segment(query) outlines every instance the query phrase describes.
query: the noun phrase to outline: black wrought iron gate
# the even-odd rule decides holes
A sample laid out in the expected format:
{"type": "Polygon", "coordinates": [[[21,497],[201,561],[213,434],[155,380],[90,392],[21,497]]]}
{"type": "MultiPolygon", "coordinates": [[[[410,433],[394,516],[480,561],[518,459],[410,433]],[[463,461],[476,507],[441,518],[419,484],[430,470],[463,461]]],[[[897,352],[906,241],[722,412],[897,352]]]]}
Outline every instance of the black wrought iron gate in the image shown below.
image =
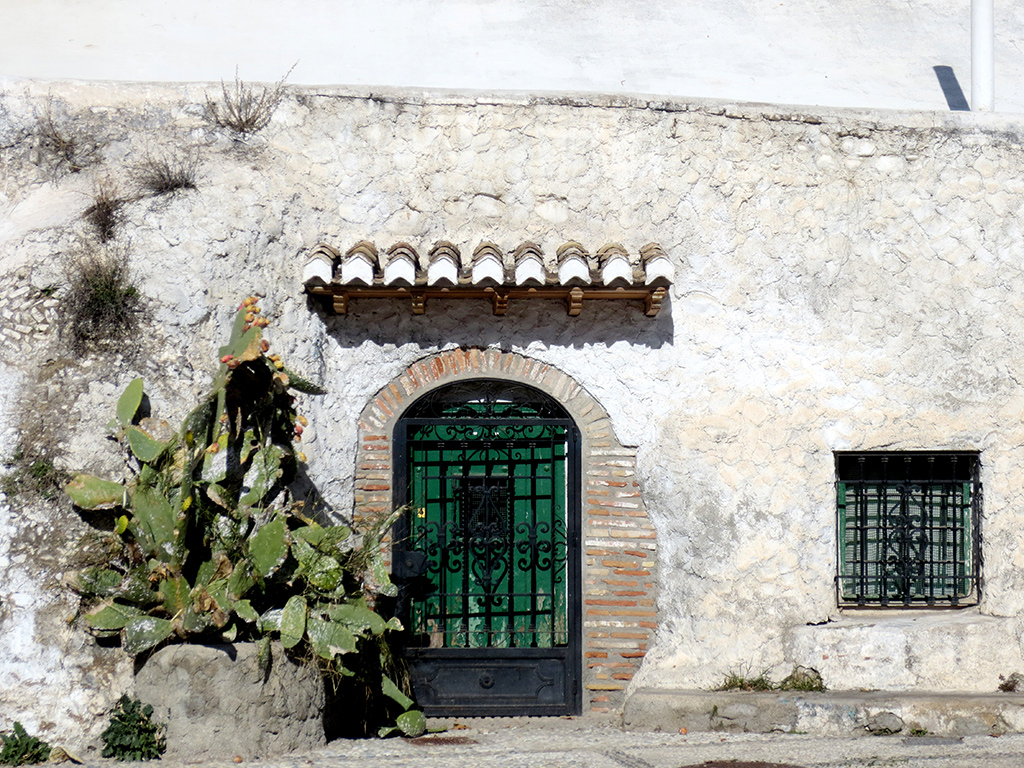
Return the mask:
{"type": "Polygon", "coordinates": [[[400,608],[409,631],[407,654],[416,699],[428,714],[469,715],[575,714],[580,708],[580,662],[578,434],[575,425],[558,403],[532,388],[493,380],[445,387],[413,403],[396,430],[396,488],[406,490],[409,512],[395,530],[394,575],[402,590],[400,608]]]}

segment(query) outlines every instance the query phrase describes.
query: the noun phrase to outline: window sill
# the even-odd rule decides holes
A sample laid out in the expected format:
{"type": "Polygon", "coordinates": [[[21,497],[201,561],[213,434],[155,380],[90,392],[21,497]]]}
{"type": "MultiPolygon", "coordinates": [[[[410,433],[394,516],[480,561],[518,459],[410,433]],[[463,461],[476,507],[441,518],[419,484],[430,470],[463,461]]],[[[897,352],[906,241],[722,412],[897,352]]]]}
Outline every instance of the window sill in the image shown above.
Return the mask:
{"type": "Polygon", "coordinates": [[[840,608],[837,616],[832,616],[826,624],[807,626],[810,630],[816,626],[826,630],[831,629],[856,628],[876,626],[925,628],[932,626],[970,625],[989,622],[996,623],[1004,622],[1007,618],[983,614],[978,605],[957,608],[901,607],[880,608],[876,607],[852,608],[840,608]]]}

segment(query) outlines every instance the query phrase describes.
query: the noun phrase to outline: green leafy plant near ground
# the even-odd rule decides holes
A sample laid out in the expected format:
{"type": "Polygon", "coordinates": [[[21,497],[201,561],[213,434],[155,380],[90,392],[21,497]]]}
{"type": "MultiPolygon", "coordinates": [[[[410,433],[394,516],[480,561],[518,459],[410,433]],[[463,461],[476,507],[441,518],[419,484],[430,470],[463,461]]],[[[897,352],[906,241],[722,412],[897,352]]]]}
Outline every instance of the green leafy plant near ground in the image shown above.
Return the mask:
{"type": "Polygon", "coordinates": [[[139,418],[144,396],[142,379],[134,380],[120,397],[111,426],[134,473],[126,483],[78,474],[65,489],[75,504],[86,510],[108,510],[124,546],[109,564],[80,572],[70,583],[87,601],[86,622],[99,635],[120,636],[124,650],[137,655],[167,641],[254,640],[260,642],[260,660],[269,660],[270,639],[277,636],[285,648],[315,659],[336,679],[364,676],[367,686],[392,702],[388,717],[399,711],[397,724],[405,734],[421,734],[426,722],[400,689],[385,634],[402,628],[397,619],[386,620],[371,608],[378,596],[394,596],[379,540],[395,519],[391,515],[358,532],[345,525],[323,525],[307,515],[302,504],[287,503],[287,489],[305,458],[296,446],[308,421],[296,412],[294,391],[320,395],[323,391],[288,368],[261,335],[268,324],[255,297],[248,297],[239,309],[210,391],[177,429],[152,417],[139,418]]]}
{"type": "Polygon", "coordinates": [[[787,691],[822,692],[828,690],[817,671],[797,665],[791,674],[778,683],[772,682],[766,669],[755,676],[746,675],[734,671],[727,674],[722,684],[715,688],[716,691],[754,691],[758,692],[787,691]]]}
{"type": "Polygon", "coordinates": [[[153,709],[151,705],[143,705],[139,700],[123,695],[112,710],[109,726],[101,735],[104,746],[101,757],[133,761],[158,759],[166,749],[163,733],[163,726],[152,721],[153,709]]]}
{"type": "Polygon", "coordinates": [[[42,763],[49,759],[51,750],[50,745],[36,737],[28,735],[20,722],[13,722],[13,732],[0,735],[0,740],[3,744],[0,754],[0,764],[16,766],[26,764],[42,763]]]}
{"type": "Polygon", "coordinates": [[[720,691],[768,691],[775,690],[775,684],[768,678],[767,673],[763,671],[755,677],[745,676],[736,672],[731,672],[727,674],[721,685],[714,689],[720,691]]]}
{"type": "Polygon", "coordinates": [[[1017,692],[1024,688],[1024,675],[1018,672],[1014,672],[1008,676],[999,675],[1000,684],[998,686],[998,690],[1002,692],[1017,692]]]}
{"type": "Polygon", "coordinates": [[[11,498],[23,494],[35,494],[48,501],[58,498],[67,480],[67,474],[56,468],[52,458],[41,450],[28,448],[22,444],[17,447],[7,464],[9,471],[0,478],[0,491],[11,498]]]}
{"type": "Polygon", "coordinates": [[[791,675],[783,679],[777,686],[777,690],[786,691],[823,692],[827,689],[820,675],[813,670],[808,673],[802,668],[798,667],[791,675]]]}

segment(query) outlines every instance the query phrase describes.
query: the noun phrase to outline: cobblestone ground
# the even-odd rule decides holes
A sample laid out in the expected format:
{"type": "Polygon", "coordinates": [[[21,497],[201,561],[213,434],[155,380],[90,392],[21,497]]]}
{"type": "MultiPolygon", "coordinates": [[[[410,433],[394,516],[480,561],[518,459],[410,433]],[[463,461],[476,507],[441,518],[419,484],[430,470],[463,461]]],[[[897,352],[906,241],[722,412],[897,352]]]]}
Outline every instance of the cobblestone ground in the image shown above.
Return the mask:
{"type": "Polygon", "coordinates": [[[12,360],[15,355],[28,353],[33,347],[45,341],[56,321],[56,309],[59,301],[46,291],[41,292],[35,289],[27,282],[12,275],[0,278],[0,359],[12,360]]]}
{"type": "MultiPolygon", "coordinates": [[[[859,766],[899,766],[903,768],[1019,768],[1024,765],[1024,735],[974,736],[955,738],[886,736],[845,738],[790,734],[677,734],[624,732],[613,725],[588,720],[536,718],[526,721],[511,719],[448,721],[448,730],[418,739],[339,740],[316,752],[254,762],[265,768],[518,768],[755,768],[851,768],[859,766]]],[[[112,761],[87,761],[90,766],[113,765],[112,761]]],[[[236,766],[232,760],[207,765],[236,766]]]]}

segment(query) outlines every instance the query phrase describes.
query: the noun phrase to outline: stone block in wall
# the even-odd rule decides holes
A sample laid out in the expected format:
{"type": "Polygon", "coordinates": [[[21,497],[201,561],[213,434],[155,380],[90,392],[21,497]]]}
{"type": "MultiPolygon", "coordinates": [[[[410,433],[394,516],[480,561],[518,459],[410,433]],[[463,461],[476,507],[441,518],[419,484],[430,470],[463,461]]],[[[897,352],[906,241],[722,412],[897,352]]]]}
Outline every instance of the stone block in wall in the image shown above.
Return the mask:
{"type": "Polygon", "coordinates": [[[266,676],[257,662],[257,644],[240,643],[228,645],[174,645],[165,647],[153,654],[136,674],[136,694],[142,702],[154,705],[154,721],[165,723],[168,748],[165,757],[186,762],[229,759],[239,756],[247,760],[318,748],[326,743],[324,725],[325,688],[320,672],[316,668],[289,659],[279,644],[272,646],[272,662],[266,676]]]}

